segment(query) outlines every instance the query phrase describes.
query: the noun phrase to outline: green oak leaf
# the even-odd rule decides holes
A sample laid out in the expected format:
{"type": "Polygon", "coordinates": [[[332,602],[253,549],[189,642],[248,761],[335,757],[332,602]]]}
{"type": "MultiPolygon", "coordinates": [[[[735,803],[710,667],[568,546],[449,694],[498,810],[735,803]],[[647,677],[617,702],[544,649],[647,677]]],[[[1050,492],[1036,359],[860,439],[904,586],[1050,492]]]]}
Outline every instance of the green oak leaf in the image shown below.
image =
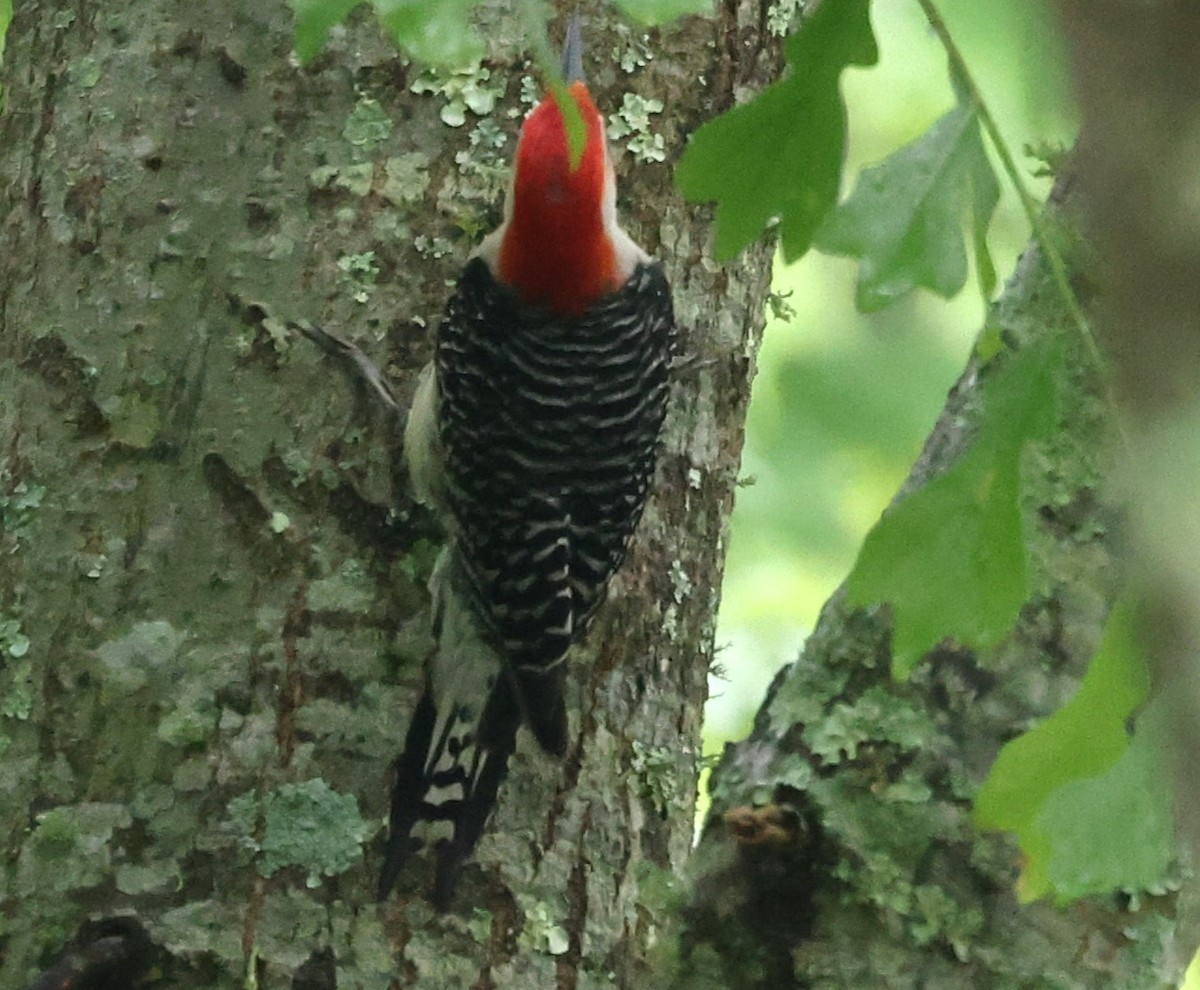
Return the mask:
{"type": "Polygon", "coordinates": [[[727,261],[754,240],[769,223],[778,218],[784,259],[792,262],[808,249],[815,231],[836,200],[844,154],[846,111],[839,87],[840,72],[850,65],[873,65],[878,57],[869,19],[869,0],[825,0],[788,41],[785,52],[789,68],[786,78],[762,91],[755,99],[707,123],[695,133],[676,169],[676,184],[689,201],[717,201],[714,254],[727,261]]]}
{"type": "MultiPolygon", "coordinates": [[[[416,60],[433,65],[460,67],[477,61],[482,56],[483,46],[469,22],[468,15],[479,0],[369,0],[381,23],[398,47],[416,60]]],[[[310,61],[319,51],[332,27],[343,21],[362,0],[290,0],[296,19],[294,48],[302,62],[310,61]]]]}
{"type": "MultiPolygon", "coordinates": [[[[432,65],[459,67],[474,63],[482,57],[484,46],[469,23],[469,14],[480,0],[369,0],[379,19],[398,47],[414,59],[432,65]]],[[[365,0],[289,0],[296,18],[294,41],[296,52],[302,62],[308,62],[319,52],[332,28],[346,19],[352,10],[365,0]]],[[[618,6],[630,17],[645,25],[657,25],[687,14],[712,12],[713,0],[616,0],[618,6]]],[[[544,37],[546,12],[542,4],[526,0],[522,7],[527,22],[538,24],[536,32],[544,37]]],[[[10,0],[0,0],[1,6],[10,0]]]]}
{"type": "Polygon", "coordinates": [[[587,128],[578,104],[569,94],[567,85],[560,79],[550,75],[548,85],[562,116],[564,129],[567,141],[569,166],[572,171],[578,168],[582,161],[587,141],[587,128]]]}
{"type": "Polygon", "coordinates": [[[862,173],[851,196],[830,213],[816,235],[816,245],[825,252],[852,256],[861,260],[856,303],[862,311],[878,310],[919,286],[948,298],[962,289],[968,271],[963,229],[964,214],[970,211],[972,238],[981,285],[986,297],[995,289],[995,274],[986,244],[986,233],[999,198],[999,186],[983,146],[977,116],[969,106],[960,104],[941,118],[922,135],[862,173]]]}
{"type": "Polygon", "coordinates": [[[948,470],[890,509],[867,535],[847,584],[848,602],[854,607],[886,602],[891,605],[893,628],[893,675],[907,677],[927,652],[946,639],[986,652],[1006,637],[1028,595],[1027,557],[1020,503],[1020,454],[1026,443],[1045,435],[1058,421],[1055,376],[1062,368],[1062,350],[1056,341],[1027,348],[993,371],[983,385],[983,412],[978,433],[970,449],[948,470]]]}
{"type": "Polygon", "coordinates": [[[1015,456],[996,456],[993,450],[977,447],[961,458],[957,464],[890,511],[867,536],[847,586],[852,605],[886,601],[893,607],[893,674],[906,678],[928,651],[947,638],[985,651],[997,645],[1009,631],[1026,597],[1028,581],[1023,526],[1018,504],[1020,480],[1015,456]]]}
{"type": "Polygon", "coordinates": [[[982,160],[987,170],[972,171],[970,175],[971,205],[971,231],[977,282],[981,297],[986,304],[991,301],[997,287],[997,276],[987,239],[987,233],[999,199],[999,185],[989,160],[984,156],[982,160]]]}
{"type": "Polygon", "coordinates": [[[470,23],[468,15],[479,0],[371,0],[380,20],[395,42],[405,53],[426,64],[459,67],[477,62],[483,53],[483,45],[470,23]]]}
{"type": "Polygon", "coordinates": [[[1161,879],[1172,856],[1171,802],[1161,741],[1166,722],[1163,704],[1151,701],[1137,718],[1132,737],[1129,730],[1131,718],[1145,704],[1150,692],[1150,677],[1135,638],[1132,604],[1122,600],[1112,610],[1100,645],[1074,697],[1054,715],[1004,746],[976,799],[974,817],[979,827],[1014,832],[1024,857],[1017,891],[1026,902],[1050,893],[1063,900],[1118,889],[1145,889],[1161,879]]]}
{"type": "Polygon", "coordinates": [[[346,19],[349,14],[362,0],[289,0],[295,16],[294,45],[297,55],[302,63],[306,63],[318,54],[332,28],[346,19]]]}
{"type": "Polygon", "coordinates": [[[713,0],[615,0],[616,6],[631,19],[648,26],[659,25],[689,14],[712,14],[713,0]]]}
{"type": "MultiPolygon", "coordinates": [[[[1121,757],[1106,771],[1093,777],[1071,780],[1049,796],[1033,826],[1049,838],[1050,855],[1046,871],[1051,890],[1059,902],[1073,901],[1085,896],[1108,894],[1115,890],[1147,890],[1159,886],[1167,876],[1175,853],[1171,787],[1167,771],[1169,747],[1164,743],[1170,736],[1165,703],[1152,703],[1137,720],[1135,732],[1121,757]]],[[[1034,892],[1030,886],[1022,885],[1022,894],[1030,897],[1034,892]]],[[[1035,872],[1031,863],[1025,870],[1031,877],[1035,872]]]]}

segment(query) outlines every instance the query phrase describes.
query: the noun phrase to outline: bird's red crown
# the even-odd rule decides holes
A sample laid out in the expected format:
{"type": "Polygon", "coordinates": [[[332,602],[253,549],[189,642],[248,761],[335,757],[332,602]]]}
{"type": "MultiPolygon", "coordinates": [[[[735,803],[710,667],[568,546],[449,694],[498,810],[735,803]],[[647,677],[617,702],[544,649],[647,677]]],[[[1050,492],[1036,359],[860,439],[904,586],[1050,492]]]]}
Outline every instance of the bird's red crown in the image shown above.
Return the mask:
{"type": "Polygon", "coordinates": [[[543,306],[555,312],[573,315],[581,314],[597,299],[617,288],[614,247],[603,207],[610,176],[602,119],[584,83],[575,81],[566,90],[580,110],[587,134],[582,160],[572,169],[562,112],[552,97],[546,96],[525,121],[518,144],[511,217],[500,248],[499,279],[514,288],[526,304],[543,306]]]}

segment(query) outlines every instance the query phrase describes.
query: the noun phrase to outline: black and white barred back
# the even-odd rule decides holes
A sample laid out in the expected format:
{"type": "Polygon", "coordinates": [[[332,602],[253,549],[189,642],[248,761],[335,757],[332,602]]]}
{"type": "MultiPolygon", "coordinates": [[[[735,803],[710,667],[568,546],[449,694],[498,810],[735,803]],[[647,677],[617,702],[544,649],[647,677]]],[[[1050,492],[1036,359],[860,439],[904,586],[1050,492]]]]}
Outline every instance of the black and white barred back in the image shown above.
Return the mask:
{"type": "Polygon", "coordinates": [[[436,415],[449,541],[431,582],[439,646],[397,770],[387,859],[380,893],[390,888],[407,853],[429,841],[437,842],[439,862],[435,901],[444,905],[486,822],[523,720],[546,752],[561,756],[567,747],[567,720],[563,695],[567,650],[583,635],[613,573],[621,564],[650,490],[666,408],[675,333],[669,286],[658,264],[639,263],[621,289],[601,299],[579,317],[558,316],[524,306],[477,258],[467,264],[439,329],[435,362],[439,400],[436,415]],[[424,837],[409,835],[421,821],[439,826],[424,837]]]}

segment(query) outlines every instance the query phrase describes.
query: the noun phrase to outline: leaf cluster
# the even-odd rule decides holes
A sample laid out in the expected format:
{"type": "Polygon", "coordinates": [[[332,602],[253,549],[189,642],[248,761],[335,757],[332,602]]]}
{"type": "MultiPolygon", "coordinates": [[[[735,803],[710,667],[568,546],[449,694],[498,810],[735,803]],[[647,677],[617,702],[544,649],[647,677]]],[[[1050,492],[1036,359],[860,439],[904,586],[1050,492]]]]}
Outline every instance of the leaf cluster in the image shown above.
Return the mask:
{"type": "MultiPolygon", "coordinates": [[[[295,49],[302,62],[308,62],[319,53],[333,28],[346,20],[354,9],[365,3],[371,8],[382,26],[399,48],[412,58],[431,65],[459,67],[479,59],[483,53],[483,42],[470,26],[469,16],[481,0],[289,0],[296,18],[295,49]]],[[[687,14],[709,12],[712,6],[711,0],[614,0],[615,5],[628,17],[646,26],[661,24],[687,14]]],[[[539,0],[520,0],[526,22],[531,28],[530,48],[538,52],[550,50],[545,28],[546,12],[539,0]]],[[[553,58],[542,63],[549,76],[554,74],[553,58]]],[[[0,0],[0,18],[3,14],[3,4],[12,0],[0,0]]]]}
{"type": "MultiPolygon", "coordinates": [[[[876,61],[866,0],[824,0],[788,41],[786,76],[755,99],[707,125],[695,135],[676,172],[681,191],[691,199],[716,202],[714,254],[726,260],[774,227],[785,259],[795,260],[812,246],[859,262],[857,304],[861,311],[880,310],[921,287],[950,298],[967,283],[969,243],[981,293],[989,301],[997,285],[986,237],[1001,190],[983,141],[985,131],[1023,203],[1100,382],[1107,373],[1052,239],[1047,235],[973,81],[931,0],[917,0],[947,50],[955,105],[922,134],[858,176],[852,193],[839,204],[846,112],[838,82],[843,69],[876,61]]],[[[845,588],[851,606],[887,605],[891,617],[893,674],[904,679],[941,643],[958,644],[985,657],[1007,639],[1032,591],[1022,499],[1025,452],[1059,428],[1057,385],[1066,375],[1063,340],[1053,338],[1010,355],[984,336],[975,355],[983,364],[979,422],[967,449],[949,469],[891,508],[867,536],[845,588]]],[[[979,799],[978,824],[1017,833],[1025,858],[1021,895],[1066,900],[1118,889],[1149,889],[1161,881],[1171,860],[1170,805],[1161,743],[1163,716],[1153,703],[1140,716],[1132,738],[1127,730],[1146,693],[1113,690],[1114,682],[1141,682],[1139,651],[1119,630],[1110,634],[1078,696],[1067,708],[1005,749],[979,799]],[[1112,827],[1113,806],[1124,810],[1120,827],[1112,827]]]]}
{"type": "Polygon", "coordinates": [[[1170,785],[1165,771],[1167,718],[1165,699],[1151,697],[1149,674],[1135,638],[1133,604],[1126,598],[1112,611],[1100,646],[1076,694],[1060,711],[1004,747],[976,801],[975,819],[982,827],[1011,831],[1017,836],[1024,856],[1019,892],[1025,901],[1051,894],[1061,902],[1113,889],[1154,890],[1168,873],[1174,852],[1170,785]]]}

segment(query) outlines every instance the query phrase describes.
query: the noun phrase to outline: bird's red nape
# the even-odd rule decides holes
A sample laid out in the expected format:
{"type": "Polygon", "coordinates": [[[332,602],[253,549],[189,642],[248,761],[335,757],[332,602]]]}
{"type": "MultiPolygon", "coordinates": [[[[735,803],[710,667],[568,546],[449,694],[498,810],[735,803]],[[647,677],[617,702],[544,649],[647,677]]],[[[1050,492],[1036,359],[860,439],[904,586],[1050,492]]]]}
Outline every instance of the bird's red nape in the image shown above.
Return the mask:
{"type": "Polygon", "coordinates": [[[576,315],[584,311],[597,299],[618,287],[613,241],[606,226],[603,207],[607,166],[602,119],[583,82],[574,82],[566,90],[580,109],[586,129],[586,143],[579,165],[572,170],[562,113],[552,97],[545,98],[525,121],[518,146],[511,218],[499,251],[498,278],[516,290],[526,304],[544,306],[555,312],[576,315]]]}

